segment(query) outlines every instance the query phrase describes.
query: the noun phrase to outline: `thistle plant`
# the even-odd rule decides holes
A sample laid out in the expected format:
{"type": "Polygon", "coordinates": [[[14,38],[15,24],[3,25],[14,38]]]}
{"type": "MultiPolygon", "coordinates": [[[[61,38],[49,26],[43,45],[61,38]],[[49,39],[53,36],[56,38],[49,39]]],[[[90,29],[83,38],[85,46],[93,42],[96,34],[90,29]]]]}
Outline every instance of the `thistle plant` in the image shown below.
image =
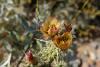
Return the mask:
{"type": "MultiPolygon", "coordinates": [[[[46,63],[44,64],[48,63],[53,64],[50,66],[55,65],[54,67],[64,66],[62,67],[66,66],[65,67],[67,66],[67,64],[64,60],[64,56],[67,56],[63,54],[66,54],[60,50],[60,49],[56,47],[52,41],[48,41],[45,45],[47,46],[43,47],[42,47],[38,53],[39,58],[40,56],[41,64],[42,64],[46,63]]],[[[43,45],[44,45],[44,44],[43,43],[43,45]]]]}

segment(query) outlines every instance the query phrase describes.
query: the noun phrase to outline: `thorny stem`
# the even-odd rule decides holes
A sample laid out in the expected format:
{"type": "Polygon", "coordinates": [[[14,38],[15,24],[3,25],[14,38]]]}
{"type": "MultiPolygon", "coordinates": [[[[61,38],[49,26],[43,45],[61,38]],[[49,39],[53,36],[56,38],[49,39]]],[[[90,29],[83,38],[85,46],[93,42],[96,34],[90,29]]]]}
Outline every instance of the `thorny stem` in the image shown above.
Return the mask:
{"type": "Polygon", "coordinates": [[[56,58],[57,62],[58,63],[59,58],[58,49],[57,51],[57,60],[56,58]]]}
{"type": "MultiPolygon", "coordinates": [[[[19,67],[20,64],[25,55],[25,54],[30,48],[30,43],[25,50],[25,51],[19,60],[16,66],[17,67],[19,67]]],[[[37,0],[36,9],[36,15],[37,17],[39,13],[38,6],[38,0],[37,0]]],[[[32,39],[31,38],[31,40],[32,40],[32,39]]]]}
{"type": "Polygon", "coordinates": [[[30,49],[30,45],[28,45],[28,46],[23,54],[19,60],[16,67],[19,67],[20,64],[25,55],[26,52],[30,49]]]}
{"type": "MultiPolygon", "coordinates": [[[[23,54],[19,60],[17,64],[16,67],[19,67],[19,66],[23,58],[24,58],[25,54],[30,48],[31,43],[34,43],[35,42],[35,38],[33,42],[30,41],[33,40],[33,38],[30,40],[29,44],[28,45],[23,54]]],[[[32,36],[33,37],[33,36],[32,36]]]]}

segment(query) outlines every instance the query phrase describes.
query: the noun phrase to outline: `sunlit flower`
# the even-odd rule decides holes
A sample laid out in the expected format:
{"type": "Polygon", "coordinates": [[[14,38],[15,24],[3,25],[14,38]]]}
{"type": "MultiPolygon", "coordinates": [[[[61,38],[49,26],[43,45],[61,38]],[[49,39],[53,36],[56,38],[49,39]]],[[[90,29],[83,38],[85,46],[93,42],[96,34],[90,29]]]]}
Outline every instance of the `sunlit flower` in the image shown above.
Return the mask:
{"type": "Polygon", "coordinates": [[[49,17],[49,19],[48,17],[42,25],[41,29],[40,29],[43,34],[45,37],[45,38],[52,37],[58,33],[59,28],[60,24],[58,20],[54,17],[49,17]]]}
{"type": "Polygon", "coordinates": [[[56,35],[53,39],[54,44],[59,48],[62,50],[66,50],[71,46],[72,42],[72,36],[71,32],[66,32],[61,35],[56,35]]]}
{"type": "Polygon", "coordinates": [[[66,50],[71,46],[72,42],[72,35],[71,31],[72,29],[71,24],[67,25],[68,24],[64,24],[65,30],[65,32],[64,30],[62,34],[57,34],[59,35],[54,36],[53,41],[56,46],[62,50],[66,50]]]}
{"type": "Polygon", "coordinates": [[[70,46],[72,42],[72,36],[71,32],[72,28],[71,24],[66,24],[65,22],[63,26],[64,30],[62,30],[60,26],[62,26],[60,22],[57,18],[53,17],[48,17],[50,18],[47,18],[45,22],[43,24],[40,30],[41,30],[41,31],[45,37],[46,38],[51,37],[52,40],[56,46],[57,47],[61,49],[62,50],[67,50],[70,46]]]}

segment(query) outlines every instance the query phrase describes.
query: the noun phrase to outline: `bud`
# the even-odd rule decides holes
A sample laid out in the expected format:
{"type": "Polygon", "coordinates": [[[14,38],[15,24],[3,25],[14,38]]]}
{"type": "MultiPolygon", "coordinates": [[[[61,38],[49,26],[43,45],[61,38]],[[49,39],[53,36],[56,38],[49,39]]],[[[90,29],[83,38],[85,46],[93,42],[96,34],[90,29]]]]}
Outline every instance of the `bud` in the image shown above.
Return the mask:
{"type": "Polygon", "coordinates": [[[30,49],[25,55],[25,59],[30,63],[35,65],[36,63],[37,65],[37,60],[35,56],[32,55],[32,51],[30,49]]]}

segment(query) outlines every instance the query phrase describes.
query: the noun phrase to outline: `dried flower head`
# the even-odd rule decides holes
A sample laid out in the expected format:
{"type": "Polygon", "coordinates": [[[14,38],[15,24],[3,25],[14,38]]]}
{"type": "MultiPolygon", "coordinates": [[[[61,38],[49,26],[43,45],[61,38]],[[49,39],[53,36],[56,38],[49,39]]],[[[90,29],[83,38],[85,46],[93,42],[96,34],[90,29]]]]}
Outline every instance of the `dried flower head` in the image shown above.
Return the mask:
{"type": "Polygon", "coordinates": [[[56,35],[53,39],[54,44],[59,48],[62,50],[65,50],[69,48],[72,43],[72,34],[70,32],[66,32],[61,35],[56,35]]]}
{"type": "Polygon", "coordinates": [[[59,35],[54,36],[53,41],[56,46],[62,50],[67,50],[70,46],[72,43],[72,39],[71,28],[72,30],[71,25],[69,25],[63,24],[65,25],[65,29],[67,29],[61,34],[57,34],[59,35]]]}
{"type": "Polygon", "coordinates": [[[46,38],[50,37],[56,46],[62,50],[65,50],[69,48],[72,42],[72,36],[71,32],[72,28],[71,24],[68,24],[64,23],[64,30],[61,29],[60,24],[62,26],[60,22],[57,18],[53,17],[48,17],[43,24],[40,30],[41,30],[41,31],[45,37],[46,38]]]}
{"type": "Polygon", "coordinates": [[[48,17],[42,25],[41,29],[40,30],[43,34],[45,37],[45,38],[52,37],[58,33],[59,28],[60,24],[58,20],[56,19],[58,18],[52,17],[48,17]]]}

